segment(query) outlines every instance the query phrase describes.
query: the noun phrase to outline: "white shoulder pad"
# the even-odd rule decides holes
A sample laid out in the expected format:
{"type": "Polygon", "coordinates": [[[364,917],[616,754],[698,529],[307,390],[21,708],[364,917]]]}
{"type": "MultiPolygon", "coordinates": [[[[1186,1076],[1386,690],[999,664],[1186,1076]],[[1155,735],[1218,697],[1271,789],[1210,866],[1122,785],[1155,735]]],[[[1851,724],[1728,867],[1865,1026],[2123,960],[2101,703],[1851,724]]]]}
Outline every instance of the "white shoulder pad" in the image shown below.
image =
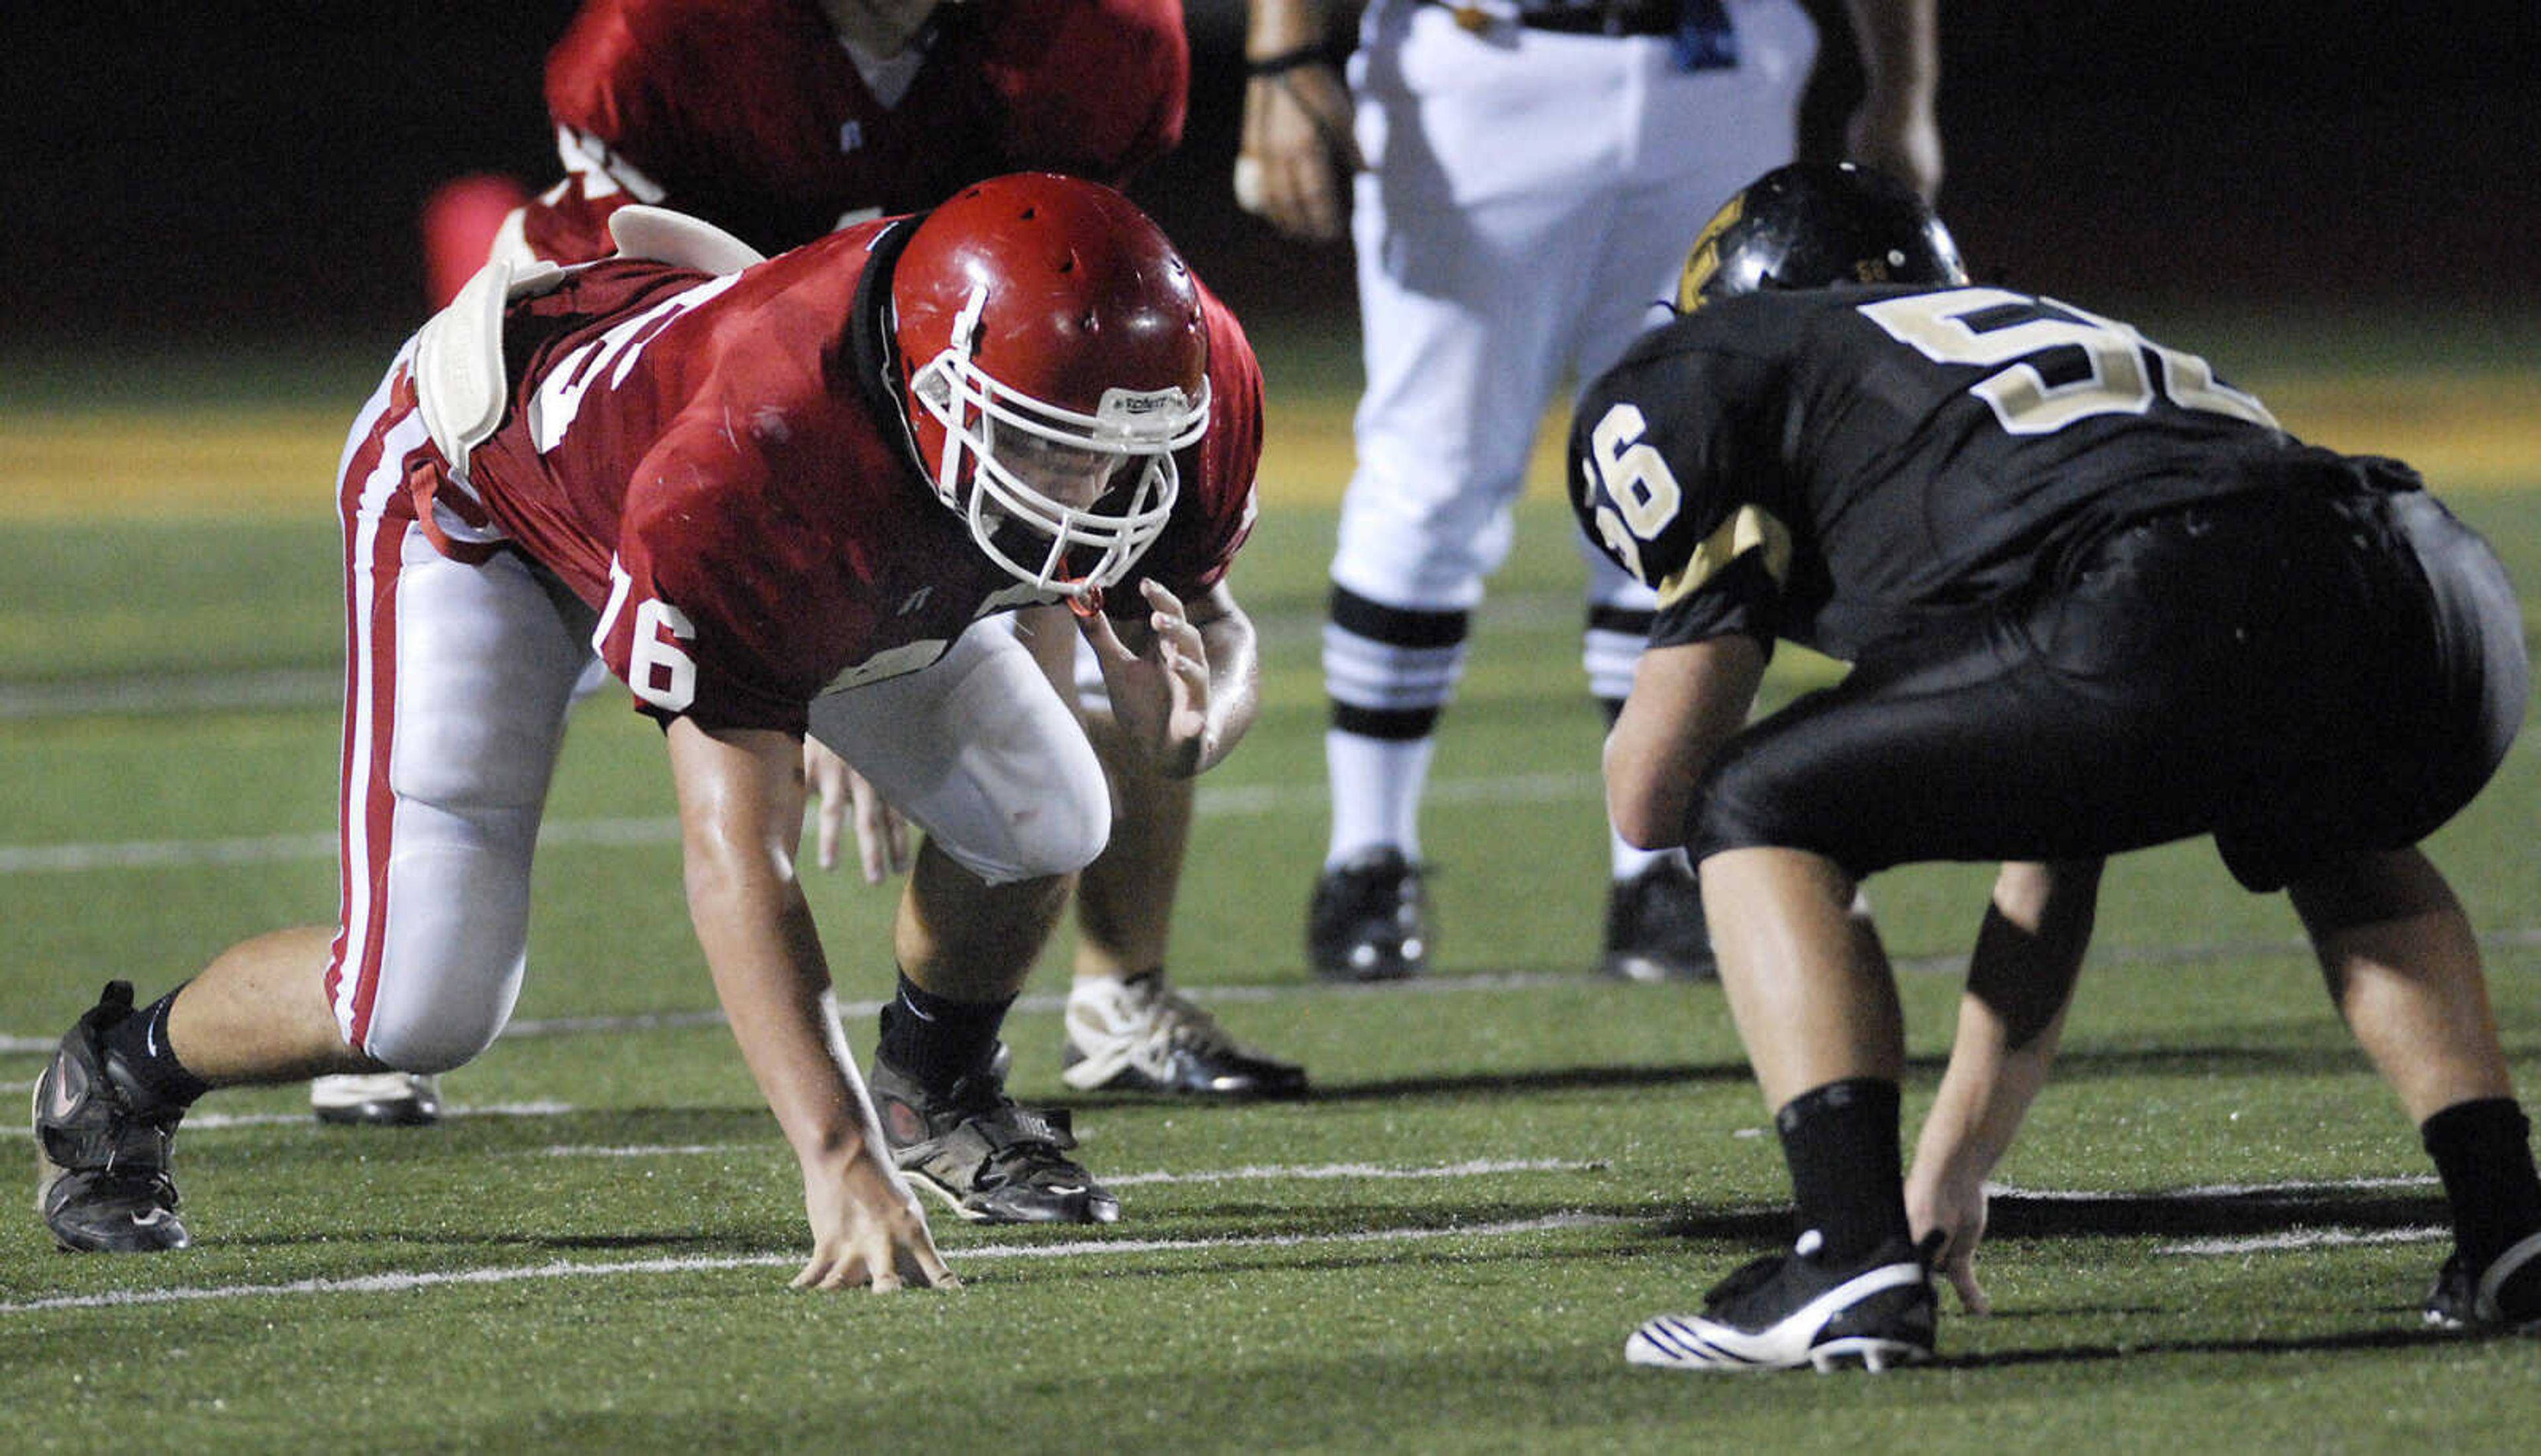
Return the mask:
{"type": "Polygon", "coordinates": [[[502,348],[502,319],[508,301],[547,291],[559,284],[566,270],[548,261],[519,262],[498,252],[417,334],[413,369],[418,408],[430,437],[459,480],[465,483],[470,452],[496,430],[509,400],[502,348]]]}
{"type": "Polygon", "coordinates": [[[701,219],[664,208],[632,203],[610,214],[607,223],[619,256],[667,263],[726,276],[764,260],[764,255],[733,235],[701,219]]]}

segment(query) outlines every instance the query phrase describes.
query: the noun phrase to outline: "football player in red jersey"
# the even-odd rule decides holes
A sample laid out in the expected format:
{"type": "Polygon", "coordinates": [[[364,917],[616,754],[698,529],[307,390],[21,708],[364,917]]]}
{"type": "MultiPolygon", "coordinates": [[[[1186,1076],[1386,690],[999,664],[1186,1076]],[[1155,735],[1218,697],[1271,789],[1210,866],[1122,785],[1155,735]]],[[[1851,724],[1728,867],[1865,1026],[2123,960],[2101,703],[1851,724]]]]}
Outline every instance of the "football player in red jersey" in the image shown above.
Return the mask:
{"type": "MultiPolygon", "coordinates": [[[[855,221],[926,207],[970,180],[1018,170],[1057,171],[1120,185],[1181,140],[1190,69],[1180,5],[1150,0],[588,0],[548,57],[545,92],[567,176],[503,222],[499,243],[509,255],[579,263],[613,251],[607,218],[626,204],[657,204],[708,219],[763,251],[792,246],[855,221]]],[[[1165,980],[1174,896],[1194,809],[1188,781],[1154,776],[1121,746],[1090,653],[1081,653],[1061,611],[1021,613],[1020,631],[1057,682],[1076,677],[1082,710],[1120,797],[1112,843],[1079,879],[1076,969],[1066,1014],[1064,1078],[1079,1089],[1219,1096],[1296,1095],[1306,1087],[1303,1069],[1241,1045],[1165,980]]],[[[832,867],[852,800],[863,872],[874,882],[908,863],[896,819],[854,781],[817,764],[819,864],[832,867]]],[[[428,1077],[324,1077],[312,1086],[320,1117],[332,1121],[431,1122],[439,1101],[428,1077]]],[[[492,190],[481,176],[454,186],[425,228],[432,275],[464,281],[483,259],[497,229],[477,203],[492,190]]]]}
{"type": "Polygon", "coordinates": [[[446,1071],[490,1045],[510,1014],[524,971],[532,853],[572,689],[593,648],[663,729],[684,831],[686,898],[722,1008],[802,1168],[814,1249],[797,1282],[826,1287],[950,1281],[895,1157],[973,1216],[1103,1220],[1118,1208],[1064,1152],[1067,1130],[1003,1098],[984,1003],[1013,994],[1066,880],[1105,845],[1111,800],[1075,715],[996,616],[1032,602],[1072,604],[1127,734],[1162,774],[1203,771],[1244,733],[1258,700],[1252,630],[1223,577],[1251,522],[1259,378],[1244,338],[1144,215],[1108,187],[1042,173],[977,185],[928,214],[857,226],[767,261],[693,218],[637,208],[613,219],[617,256],[571,269],[494,261],[404,347],[349,434],[341,484],[348,635],[338,920],[249,939],[144,1009],[119,980],[66,1036],[36,1090],[42,1217],[64,1247],[139,1251],[184,1246],[169,1156],[183,1110],[208,1088],[352,1071],[446,1071]],[[904,1005],[937,1022],[887,1038],[875,1086],[884,1119],[918,1136],[894,1148],[846,1050],[794,860],[803,825],[802,734],[816,721],[852,764],[928,830],[901,937],[904,1005]]]}

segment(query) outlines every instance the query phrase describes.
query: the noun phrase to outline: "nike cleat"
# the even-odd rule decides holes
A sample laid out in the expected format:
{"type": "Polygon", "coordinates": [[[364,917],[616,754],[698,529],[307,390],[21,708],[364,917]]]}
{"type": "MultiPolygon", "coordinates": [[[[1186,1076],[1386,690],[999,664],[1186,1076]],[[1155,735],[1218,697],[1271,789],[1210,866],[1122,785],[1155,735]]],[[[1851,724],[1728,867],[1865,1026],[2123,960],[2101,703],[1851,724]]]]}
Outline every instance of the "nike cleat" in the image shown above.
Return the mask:
{"type": "Polygon", "coordinates": [[[868,1083],[885,1136],[899,1168],[918,1186],[943,1199],[962,1219],[984,1223],[1049,1222],[1090,1224],[1118,1221],[1119,1200],[1064,1154],[1076,1145],[1066,1111],[1024,1109],[1005,1094],[1000,1065],[963,1077],[944,1093],[932,1093],[890,1063],[877,1059],[868,1083]]]}
{"type": "Polygon", "coordinates": [[[109,983],[99,1003],[68,1031],[34,1090],[34,1125],[37,1143],[37,1211],[61,1249],[69,1251],[148,1252],[187,1247],[191,1237],[177,1213],[180,1201],[170,1170],[174,1133],[184,1112],[182,1107],[156,1105],[103,1044],[103,1033],[133,1013],[132,986],[120,980],[109,983]]]}

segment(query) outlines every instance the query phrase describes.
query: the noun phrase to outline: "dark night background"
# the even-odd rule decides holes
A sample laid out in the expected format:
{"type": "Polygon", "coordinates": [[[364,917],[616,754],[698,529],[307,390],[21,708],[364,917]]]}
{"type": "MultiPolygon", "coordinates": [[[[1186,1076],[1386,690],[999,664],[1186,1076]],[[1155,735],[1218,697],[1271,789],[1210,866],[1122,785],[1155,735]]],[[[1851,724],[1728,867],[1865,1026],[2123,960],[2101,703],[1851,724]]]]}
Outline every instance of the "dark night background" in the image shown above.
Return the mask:
{"type": "MultiPolygon", "coordinates": [[[[2113,308],[2143,299],[2223,301],[2248,310],[2425,309],[2521,328],[2541,299],[2541,165],[2535,162],[2528,95],[2541,74],[2541,4],[2189,3],[2185,0],[1943,0],[1943,126],[1949,173],[1941,202],[1979,272],[2113,308]]],[[[16,353],[116,345],[398,338],[422,316],[413,214],[433,183],[465,170],[506,170],[542,185],[556,170],[538,92],[542,59],[570,2],[304,3],[39,7],[21,14],[0,51],[0,277],[7,279],[0,347],[16,353]]],[[[1134,189],[1239,311],[1265,315],[1350,307],[1346,250],[1294,248],[1230,208],[1226,185],[1239,93],[1240,0],[1202,0],[1192,8],[1196,67],[1192,124],[1184,150],[1134,189]]],[[[1825,136],[1847,85],[1839,55],[1810,113],[1825,136]]]]}

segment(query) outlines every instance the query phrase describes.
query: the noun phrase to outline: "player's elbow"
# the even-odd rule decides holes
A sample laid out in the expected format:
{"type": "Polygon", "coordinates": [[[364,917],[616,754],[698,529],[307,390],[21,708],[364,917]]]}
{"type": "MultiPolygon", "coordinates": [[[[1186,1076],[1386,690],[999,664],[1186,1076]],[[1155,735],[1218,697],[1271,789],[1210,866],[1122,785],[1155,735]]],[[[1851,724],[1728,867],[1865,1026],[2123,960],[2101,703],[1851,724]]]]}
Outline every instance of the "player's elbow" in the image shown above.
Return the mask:
{"type": "Polygon", "coordinates": [[[1610,742],[1605,765],[1606,806],[1615,832],[1629,844],[1642,850],[1670,849],[1683,843],[1688,797],[1649,766],[1614,752],[1610,742]]]}
{"type": "Polygon", "coordinates": [[[1610,796],[1608,808],[1616,832],[1628,844],[1637,849],[1651,851],[1673,848],[1683,843],[1682,822],[1648,812],[1644,806],[1621,804],[1610,796]]]}

